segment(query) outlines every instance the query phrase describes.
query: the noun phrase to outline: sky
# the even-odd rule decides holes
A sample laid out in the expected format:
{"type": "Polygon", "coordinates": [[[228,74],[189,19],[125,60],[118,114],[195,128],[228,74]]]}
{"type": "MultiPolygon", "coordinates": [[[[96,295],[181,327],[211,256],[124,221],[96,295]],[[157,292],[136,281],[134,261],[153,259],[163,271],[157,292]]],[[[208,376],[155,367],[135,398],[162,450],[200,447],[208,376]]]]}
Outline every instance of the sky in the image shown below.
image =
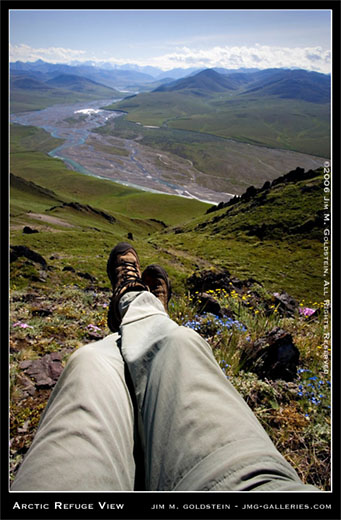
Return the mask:
{"type": "Polygon", "coordinates": [[[53,63],[66,63],[92,61],[98,63],[107,62],[113,65],[133,64],[158,67],[163,70],[194,67],[259,68],[295,67],[325,73],[331,73],[331,13],[328,9],[252,10],[212,10],[208,9],[178,10],[150,10],[146,9],[116,10],[93,9],[89,10],[48,9],[34,10],[15,9],[9,11],[10,43],[10,61],[35,61],[39,59],[53,63]]]}

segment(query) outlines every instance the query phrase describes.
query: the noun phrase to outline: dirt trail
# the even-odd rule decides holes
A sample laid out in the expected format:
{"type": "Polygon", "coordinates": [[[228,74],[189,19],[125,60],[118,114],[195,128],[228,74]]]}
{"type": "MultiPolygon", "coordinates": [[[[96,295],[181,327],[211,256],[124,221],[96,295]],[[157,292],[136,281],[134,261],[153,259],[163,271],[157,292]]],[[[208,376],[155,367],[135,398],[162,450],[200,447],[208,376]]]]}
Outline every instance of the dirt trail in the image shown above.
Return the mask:
{"type": "Polygon", "coordinates": [[[34,213],[27,213],[27,216],[31,218],[35,219],[52,224],[63,226],[63,227],[74,228],[75,226],[71,224],[60,218],[42,214],[34,213]]]}

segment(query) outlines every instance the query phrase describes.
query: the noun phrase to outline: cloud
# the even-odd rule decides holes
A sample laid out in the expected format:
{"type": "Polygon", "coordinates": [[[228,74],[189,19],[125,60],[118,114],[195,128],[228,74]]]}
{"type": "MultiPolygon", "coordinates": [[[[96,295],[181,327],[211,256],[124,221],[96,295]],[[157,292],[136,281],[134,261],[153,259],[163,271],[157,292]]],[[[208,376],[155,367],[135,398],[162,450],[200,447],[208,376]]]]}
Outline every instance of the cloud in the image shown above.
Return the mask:
{"type": "Polygon", "coordinates": [[[67,49],[58,47],[40,48],[36,48],[36,49],[24,44],[18,45],[10,45],[10,61],[17,61],[32,62],[40,59],[52,63],[67,63],[72,60],[83,59],[85,58],[86,52],[82,50],[67,49]]]}
{"type": "MultiPolygon", "coordinates": [[[[262,45],[257,44],[253,46],[217,46],[207,49],[180,47],[173,52],[149,58],[141,59],[136,58],[130,59],[125,59],[109,56],[104,59],[113,65],[134,64],[142,66],[154,66],[166,70],[178,67],[186,68],[193,67],[203,67],[207,68],[216,67],[228,68],[232,69],[237,68],[300,68],[325,73],[331,73],[331,54],[329,50],[324,50],[320,47],[298,47],[294,48],[262,45]]],[[[69,63],[76,60],[80,62],[89,60],[103,63],[103,57],[99,58],[88,54],[86,51],[56,47],[34,49],[26,44],[10,46],[10,61],[35,61],[39,59],[54,63],[69,63]]]]}
{"type": "Polygon", "coordinates": [[[251,47],[243,46],[216,46],[210,49],[192,49],[185,47],[178,49],[174,52],[161,56],[153,58],[153,64],[165,69],[177,66],[187,67],[195,65],[199,67],[204,66],[230,68],[238,68],[242,67],[249,68],[255,67],[263,69],[268,68],[303,68],[309,70],[313,70],[324,73],[329,73],[331,68],[330,59],[330,51],[325,51],[320,47],[299,47],[293,48],[266,46],[257,44],[251,47]]]}

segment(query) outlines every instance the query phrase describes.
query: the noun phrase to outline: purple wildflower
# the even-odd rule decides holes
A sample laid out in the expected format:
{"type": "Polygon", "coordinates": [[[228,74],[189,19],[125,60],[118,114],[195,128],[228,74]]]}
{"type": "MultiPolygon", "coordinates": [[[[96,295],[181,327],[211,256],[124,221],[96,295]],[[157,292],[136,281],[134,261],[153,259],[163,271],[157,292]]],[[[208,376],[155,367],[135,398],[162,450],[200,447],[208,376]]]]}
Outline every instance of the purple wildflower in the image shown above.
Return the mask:
{"type": "Polygon", "coordinates": [[[299,310],[300,314],[306,316],[304,317],[308,317],[312,315],[316,312],[316,309],[314,309],[306,307],[301,307],[299,310]]]}
{"type": "Polygon", "coordinates": [[[13,327],[29,328],[34,328],[26,323],[20,322],[15,322],[17,323],[13,324],[13,327]]]}
{"type": "Polygon", "coordinates": [[[100,327],[96,326],[92,324],[90,324],[86,327],[89,329],[93,331],[99,331],[101,330],[100,327]]]}

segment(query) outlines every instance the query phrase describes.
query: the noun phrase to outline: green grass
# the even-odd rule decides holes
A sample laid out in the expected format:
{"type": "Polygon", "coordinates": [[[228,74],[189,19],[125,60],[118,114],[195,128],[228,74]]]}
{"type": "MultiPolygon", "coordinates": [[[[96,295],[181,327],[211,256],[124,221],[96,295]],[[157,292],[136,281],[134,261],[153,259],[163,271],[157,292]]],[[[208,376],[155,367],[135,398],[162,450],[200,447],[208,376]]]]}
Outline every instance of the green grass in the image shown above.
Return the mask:
{"type": "Polygon", "coordinates": [[[192,131],[259,145],[297,151],[323,157],[330,157],[330,106],[326,104],[311,103],[301,100],[294,100],[282,99],[271,96],[263,98],[256,98],[252,95],[239,97],[239,92],[233,93],[199,97],[188,92],[158,92],[141,94],[106,107],[126,111],[128,120],[148,125],[165,126],[179,130],[192,131]]]}
{"type": "Polygon", "coordinates": [[[24,126],[17,124],[10,124],[10,153],[13,154],[23,152],[40,152],[47,153],[58,146],[62,145],[65,140],[54,138],[48,133],[36,127],[30,126],[24,126]]]}
{"type": "MultiPolygon", "coordinates": [[[[38,251],[47,259],[55,253],[63,251],[63,265],[70,263],[80,270],[84,269],[102,280],[106,259],[112,247],[119,241],[127,239],[128,233],[133,233],[135,246],[143,250],[142,261],[149,263],[165,260],[167,264],[171,263],[167,253],[160,255],[153,245],[148,243],[149,236],[164,228],[162,221],[167,225],[176,225],[184,223],[194,215],[203,214],[209,205],[196,201],[173,196],[153,194],[77,173],[67,169],[62,161],[48,157],[40,152],[15,151],[11,156],[11,171],[14,175],[11,180],[10,204],[11,226],[11,245],[26,245],[38,251]],[[76,211],[68,207],[61,207],[63,202],[78,202],[106,212],[117,220],[112,224],[103,218],[90,213],[76,211]],[[39,214],[46,218],[55,217],[72,226],[67,228],[59,224],[36,219],[32,214],[39,214]],[[39,233],[32,235],[23,235],[22,230],[25,225],[38,229],[39,233]],[[94,264],[93,259],[100,250],[102,259],[94,264]]],[[[28,127],[18,129],[14,127],[11,135],[14,150],[24,150],[26,146],[31,146],[32,136],[32,129],[28,127]]],[[[34,133],[35,139],[46,137],[46,133],[40,130],[34,133]]],[[[25,278],[21,278],[20,287],[28,282],[25,278]]],[[[177,273],[177,266],[170,271],[177,273]]],[[[178,286],[182,282],[180,275],[178,286]]]]}
{"type": "Polygon", "coordinates": [[[150,241],[162,251],[171,251],[175,262],[180,264],[184,262],[187,268],[195,264],[195,258],[205,259],[208,264],[217,267],[225,267],[241,279],[252,277],[262,282],[270,291],[285,291],[297,298],[306,298],[323,299],[322,266],[322,247],[323,239],[321,227],[314,227],[309,231],[300,231],[300,227],[317,217],[317,212],[323,210],[323,180],[322,175],[310,180],[296,183],[280,184],[271,189],[265,197],[263,192],[250,202],[240,202],[234,205],[197,218],[183,226],[174,233],[174,229],[167,229],[150,241]],[[254,233],[264,225],[266,230],[262,240],[254,233]]]}

